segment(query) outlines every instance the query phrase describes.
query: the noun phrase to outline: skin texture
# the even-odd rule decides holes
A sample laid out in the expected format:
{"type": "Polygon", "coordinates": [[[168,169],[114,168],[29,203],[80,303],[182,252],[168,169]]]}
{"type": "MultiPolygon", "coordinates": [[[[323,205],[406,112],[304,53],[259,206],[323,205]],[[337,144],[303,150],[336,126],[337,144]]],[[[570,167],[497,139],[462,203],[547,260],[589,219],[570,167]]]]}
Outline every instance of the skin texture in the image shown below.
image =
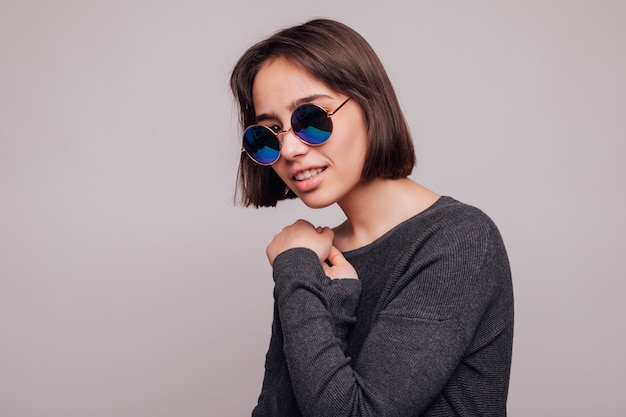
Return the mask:
{"type": "Polygon", "coordinates": [[[258,123],[272,128],[276,131],[287,131],[279,134],[281,145],[281,157],[272,167],[289,188],[310,208],[321,208],[337,203],[346,215],[346,222],[333,229],[326,227],[317,227],[304,220],[299,220],[276,235],[265,251],[271,265],[277,255],[289,249],[303,247],[313,250],[330,278],[357,278],[356,271],[344,258],[340,251],[351,250],[370,243],[401,222],[426,209],[438,199],[438,195],[407,178],[363,181],[361,177],[368,145],[367,128],[363,111],[355,100],[350,100],[332,117],[333,131],[329,140],[319,146],[311,146],[304,143],[290,130],[290,115],[297,106],[304,103],[314,103],[332,112],[348,97],[331,89],[300,66],[282,57],[267,60],[258,72],[253,85],[253,99],[258,123]],[[311,177],[304,180],[296,179],[304,173],[311,177]]]}

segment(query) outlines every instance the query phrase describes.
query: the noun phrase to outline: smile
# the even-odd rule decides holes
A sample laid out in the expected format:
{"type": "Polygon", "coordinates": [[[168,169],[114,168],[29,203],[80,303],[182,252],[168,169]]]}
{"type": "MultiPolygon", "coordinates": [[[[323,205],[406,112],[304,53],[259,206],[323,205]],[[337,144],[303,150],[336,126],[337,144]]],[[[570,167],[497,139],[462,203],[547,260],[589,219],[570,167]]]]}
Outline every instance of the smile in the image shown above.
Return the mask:
{"type": "Polygon", "coordinates": [[[313,169],[310,169],[299,173],[294,176],[295,181],[303,181],[316,176],[324,170],[323,168],[317,168],[313,169]]]}

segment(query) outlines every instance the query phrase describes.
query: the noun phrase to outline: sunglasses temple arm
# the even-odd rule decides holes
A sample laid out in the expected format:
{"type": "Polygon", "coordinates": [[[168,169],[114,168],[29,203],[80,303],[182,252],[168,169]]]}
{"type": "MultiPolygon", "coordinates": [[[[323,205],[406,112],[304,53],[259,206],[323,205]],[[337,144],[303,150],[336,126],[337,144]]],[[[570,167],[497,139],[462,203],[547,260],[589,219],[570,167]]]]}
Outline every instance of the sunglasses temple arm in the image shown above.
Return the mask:
{"type": "Polygon", "coordinates": [[[333,115],[345,105],[350,99],[350,97],[348,97],[343,103],[338,106],[335,110],[328,114],[329,117],[333,115]]]}

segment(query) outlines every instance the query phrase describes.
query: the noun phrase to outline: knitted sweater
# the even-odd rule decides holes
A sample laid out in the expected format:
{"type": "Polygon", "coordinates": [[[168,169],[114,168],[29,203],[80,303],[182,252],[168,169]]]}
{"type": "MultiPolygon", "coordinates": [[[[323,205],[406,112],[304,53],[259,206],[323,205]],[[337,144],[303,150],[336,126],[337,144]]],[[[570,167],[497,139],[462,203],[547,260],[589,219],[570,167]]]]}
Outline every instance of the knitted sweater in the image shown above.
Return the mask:
{"type": "Polygon", "coordinates": [[[315,253],[307,248],[291,248],[277,256],[273,264],[275,308],[270,345],[266,358],[264,382],[253,417],[336,416],[505,416],[512,350],[513,326],[513,294],[509,263],[504,245],[496,226],[482,211],[448,197],[442,197],[430,208],[400,224],[369,245],[343,254],[359,274],[359,279],[330,279],[326,277],[315,253]]]}

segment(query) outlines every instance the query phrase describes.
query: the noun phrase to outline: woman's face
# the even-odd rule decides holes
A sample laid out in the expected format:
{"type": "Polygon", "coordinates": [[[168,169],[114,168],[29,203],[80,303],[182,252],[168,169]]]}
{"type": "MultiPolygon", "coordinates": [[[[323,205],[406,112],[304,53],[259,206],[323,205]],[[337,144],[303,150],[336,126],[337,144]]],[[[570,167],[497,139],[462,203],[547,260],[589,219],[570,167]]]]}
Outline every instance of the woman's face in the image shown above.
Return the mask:
{"type": "MultiPolygon", "coordinates": [[[[278,134],[281,145],[281,157],[271,166],[290,189],[308,206],[314,208],[326,207],[345,198],[361,182],[361,175],[367,150],[367,130],[363,111],[355,100],[349,100],[336,114],[332,115],[333,129],[331,136],[326,142],[318,146],[311,146],[301,141],[291,130],[278,134]]],[[[282,130],[289,130],[292,111],[299,105],[306,103],[317,104],[331,113],[349,97],[332,90],[301,67],[281,57],[268,60],[262,65],[255,78],[253,86],[253,102],[258,123],[267,126],[276,126],[282,130]]]]}

